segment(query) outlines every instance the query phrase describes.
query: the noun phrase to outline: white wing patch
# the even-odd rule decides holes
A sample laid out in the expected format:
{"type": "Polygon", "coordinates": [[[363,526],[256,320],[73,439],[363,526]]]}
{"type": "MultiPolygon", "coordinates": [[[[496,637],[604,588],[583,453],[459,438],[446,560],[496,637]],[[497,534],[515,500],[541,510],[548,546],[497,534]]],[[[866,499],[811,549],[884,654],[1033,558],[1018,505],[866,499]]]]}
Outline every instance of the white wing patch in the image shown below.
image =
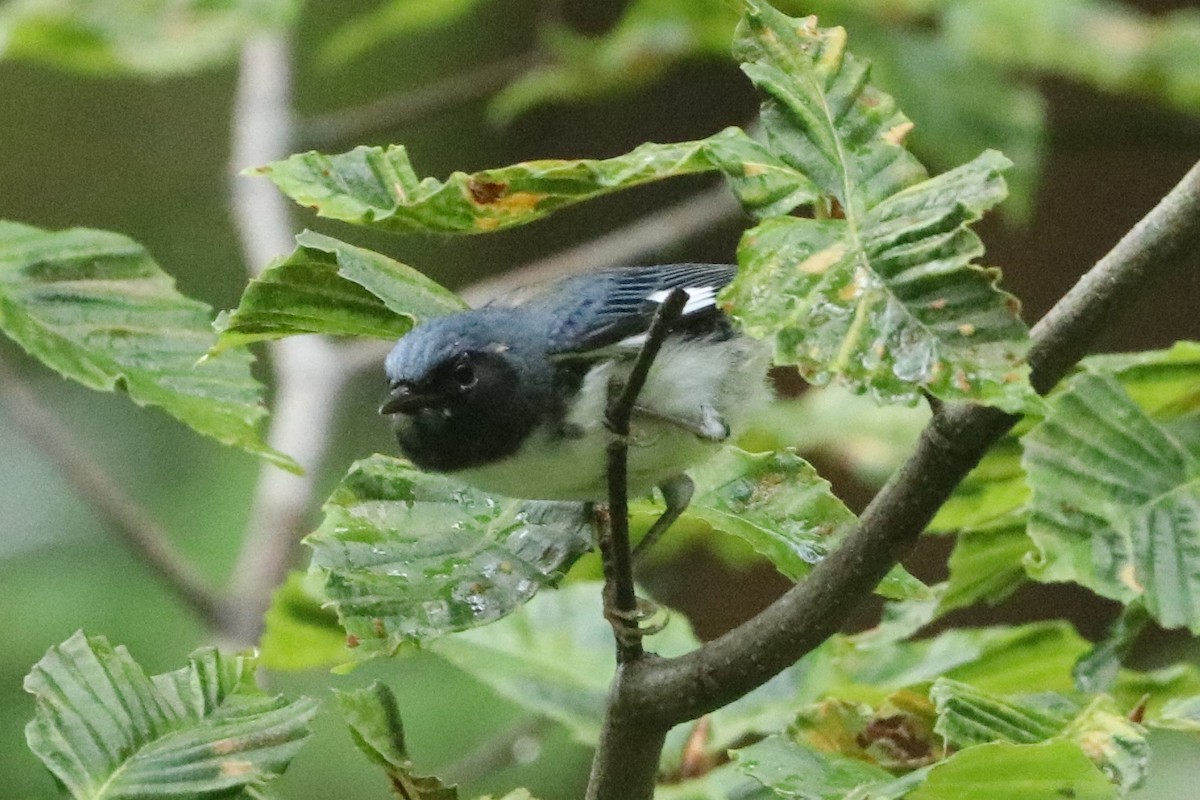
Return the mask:
{"type": "MultiPolygon", "coordinates": [[[[685,287],[684,290],[688,298],[681,313],[682,316],[687,316],[708,308],[715,306],[717,288],[710,286],[685,287]]],[[[660,304],[664,302],[673,290],[661,290],[648,295],[647,300],[660,304]]]]}
{"type": "MultiPolygon", "coordinates": [[[[685,317],[715,306],[716,300],[717,288],[709,286],[687,287],[683,289],[688,296],[680,315],[685,317]]],[[[620,340],[615,346],[619,348],[640,348],[645,342],[647,338],[647,333],[643,332],[620,340]]],[[[674,289],[654,292],[647,296],[647,300],[660,304],[664,302],[674,289]]]]}

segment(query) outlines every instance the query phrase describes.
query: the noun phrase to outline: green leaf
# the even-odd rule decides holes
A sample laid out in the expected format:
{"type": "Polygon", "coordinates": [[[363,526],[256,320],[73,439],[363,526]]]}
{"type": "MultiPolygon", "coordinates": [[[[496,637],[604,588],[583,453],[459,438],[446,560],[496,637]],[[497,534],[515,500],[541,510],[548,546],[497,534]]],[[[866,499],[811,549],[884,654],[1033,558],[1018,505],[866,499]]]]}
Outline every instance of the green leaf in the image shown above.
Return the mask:
{"type": "Polygon", "coordinates": [[[1023,561],[1033,549],[1033,543],[1026,532],[1026,514],[1023,508],[1014,513],[977,527],[961,531],[948,561],[949,579],[938,610],[938,614],[982,601],[994,606],[1028,581],[1023,561]]]}
{"type": "Polygon", "coordinates": [[[1022,516],[1030,494],[1024,470],[1021,464],[1022,451],[1019,436],[1028,431],[1032,425],[1025,425],[1002,438],[987,452],[979,463],[956,488],[950,499],[944,504],[930,524],[929,531],[936,533],[983,527],[996,524],[1001,519],[1022,516]]]}
{"type": "Polygon", "coordinates": [[[942,25],[949,44],[975,57],[1011,69],[1042,70],[1093,84],[1108,91],[1133,92],[1163,100],[1193,114],[1200,105],[1200,64],[1192,56],[1200,45],[1200,16],[1195,9],[1184,9],[1171,14],[1146,15],[1117,3],[1094,0],[1060,0],[1051,4],[1032,0],[1009,0],[1003,3],[981,2],[947,3],[942,25]],[[996,30],[1007,31],[1004,37],[994,36],[996,30]]]}
{"type": "Polygon", "coordinates": [[[1083,692],[1093,693],[1109,690],[1117,680],[1122,662],[1132,648],[1136,640],[1151,619],[1142,603],[1135,601],[1124,608],[1110,627],[1104,638],[1076,663],[1073,674],[1077,688],[1083,692]]]}
{"type": "Polygon", "coordinates": [[[326,600],[321,590],[324,583],[320,576],[310,573],[292,572],[272,596],[271,604],[264,617],[264,631],[259,644],[261,665],[269,670],[298,670],[322,668],[343,664],[351,660],[352,656],[346,647],[346,636],[339,624],[336,613],[325,606],[326,600]]]}
{"type": "Polygon", "coordinates": [[[458,792],[435,777],[419,776],[414,774],[412,761],[408,755],[401,718],[395,696],[387,686],[375,680],[369,687],[349,691],[333,690],[343,717],[346,721],[356,745],[371,761],[385,768],[395,794],[405,800],[457,800],[458,792]]]}
{"type": "Polygon", "coordinates": [[[1038,558],[1029,565],[1033,576],[1046,581],[1072,580],[1124,603],[1141,597],[1151,615],[1165,627],[1185,626],[1200,634],[1200,458],[1183,447],[1164,426],[1147,415],[1112,376],[1084,373],[1071,381],[1066,391],[1054,397],[1048,417],[1024,438],[1024,465],[1033,489],[1029,533],[1039,548],[1038,558]]]}
{"type": "Polygon", "coordinates": [[[319,58],[327,66],[342,66],[359,57],[372,48],[388,40],[421,30],[445,26],[461,18],[485,0],[384,0],[373,9],[352,18],[340,26],[322,46],[319,58]]]}
{"type": "Polygon", "coordinates": [[[823,752],[798,743],[784,736],[774,735],[747,747],[732,751],[739,769],[772,790],[777,797],[811,800],[890,800],[903,797],[924,774],[923,770],[898,779],[879,766],[835,753],[823,752]]]}
{"type": "Polygon", "coordinates": [[[234,60],[243,42],[251,36],[286,27],[294,18],[300,4],[295,0],[249,0],[215,3],[210,0],[13,0],[0,9],[0,57],[36,61],[75,71],[96,74],[135,74],[149,76],[166,76],[183,74],[234,60]]]}
{"type": "Polygon", "coordinates": [[[591,518],[582,504],[523,501],[497,498],[460,486],[449,479],[424,473],[397,459],[378,455],[355,463],[325,505],[325,518],[319,529],[304,540],[313,551],[312,568],[325,580],[324,591],[347,634],[347,643],[360,658],[391,653],[404,643],[415,643],[496,621],[529,600],[540,587],[557,583],[570,564],[592,546],[591,518]]]}
{"type": "Polygon", "coordinates": [[[484,233],[532,222],[563,206],[668,177],[720,170],[731,176],[736,189],[750,207],[790,208],[814,197],[808,178],[786,166],[738,128],[729,128],[704,140],[670,144],[645,144],[624,155],[604,160],[539,160],[468,174],[456,171],[445,181],[418,178],[404,147],[359,147],[347,153],[329,156],[309,151],[257,169],[297,203],[314,208],[321,216],[395,232],[484,233]]]}
{"type": "Polygon", "coordinates": [[[209,647],[192,654],[187,667],[150,678],[122,646],[112,647],[104,637],[86,637],[80,631],[48,651],[25,679],[24,688],[36,696],[36,716],[25,729],[28,745],[76,800],[131,797],[190,798],[224,797],[240,789],[255,789],[282,773],[309,734],[308,724],[316,711],[316,703],[306,697],[292,702],[260,692],[254,681],[255,659],[248,656],[224,656],[209,647]]]}
{"type": "Polygon", "coordinates": [[[1173,699],[1167,702],[1151,724],[1155,727],[1200,733],[1200,695],[1190,697],[1173,699]]]}
{"type": "Polygon", "coordinates": [[[1037,800],[1110,800],[1118,796],[1117,790],[1073,742],[1051,741],[1043,743],[1022,745],[997,742],[964,749],[931,769],[924,783],[907,797],[911,800],[1037,800]]]}
{"type": "Polygon", "coordinates": [[[157,406],[202,434],[262,456],[285,469],[301,471],[292,459],[267,447],[259,433],[259,424],[267,412],[262,403],[262,387],[250,374],[250,354],[232,351],[215,358],[203,358],[213,342],[210,307],[179,294],[172,280],[140,245],[119,234],[83,229],[48,232],[30,226],[0,221],[0,329],[42,362],[64,376],[96,390],[126,392],[137,404],[157,406]]]}
{"type": "MultiPolygon", "coordinates": [[[[712,459],[689,472],[698,488],[684,516],[701,520],[716,529],[742,538],[790,579],[799,580],[840,543],[854,526],[856,518],[831,492],[829,483],[820,478],[812,466],[791,451],[752,454],[731,447],[724,449],[712,459]]],[[[912,597],[925,592],[925,586],[897,565],[877,588],[886,597],[912,597]]]]}
{"type": "Polygon", "coordinates": [[[1044,741],[1062,732],[1070,721],[1075,708],[1069,705],[1047,703],[1042,706],[1014,701],[993,693],[986,692],[962,682],[941,678],[932,685],[929,693],[936,706],[938,718],[935,730],[949,742],[960,748],[997,741],[1019,744],[1029,744],[1044,741]]]}
{"type": "Polygon", "coordinates": [[[971,264],[983,246],[967,226],[1005,195],[1001,172],[1010,162],[991,150],[965,165],[931,179],[900,143],[911,125],[888,97],[867,83],[867,67],[845,51],[845,32],[789,18],[758,2],[750,2],[736,45],[745,72],[767,96],[761,114],[770,149],[796,171],[809,176],[833,206],[816,206],[816,219],[785,217],[769,219],[744,235],[739,252],[740,274],[723,295],[750,334],[774,340],[776,362],[798,365],[805,376],[820,385],[835,378],[881,399],[913,401],[925,390],[945,399],[971,399],[1018,412],[1035,403],[1024,360],[1029,338],[1014,298],[996,289],[997,273],[971,264]]]}
{"type": "Polygon", "coordinates": [[[220,336],[213,353],[257,341],[307,333],[315,333],[395,339],[408,332],[415,324],[430,318],[463,309],[465,305],[457,296],[408,266],[377,253],[309,231],[296,236],[299,246],[291,255],[277,260],[250,282],[236,310],[222,313],[214,324],[220,336]]]}
{"type": "MultiPolygon", "coordinates": [[[[546,594],[497,623],[438,640],[431,645],[431,649],[494,690],[499,695],[524,708],[563,723],[575,738],[588,745],[597,742],[613,672],[616,667],[612,628],[604,617],[602,598],[603,588],[599,582],[580,582],[546,594]]],[[[686,624],[677,619],[662,632],[645,639],[646,648],[663,656],[679,656],[699,645],[686,624]]]]}

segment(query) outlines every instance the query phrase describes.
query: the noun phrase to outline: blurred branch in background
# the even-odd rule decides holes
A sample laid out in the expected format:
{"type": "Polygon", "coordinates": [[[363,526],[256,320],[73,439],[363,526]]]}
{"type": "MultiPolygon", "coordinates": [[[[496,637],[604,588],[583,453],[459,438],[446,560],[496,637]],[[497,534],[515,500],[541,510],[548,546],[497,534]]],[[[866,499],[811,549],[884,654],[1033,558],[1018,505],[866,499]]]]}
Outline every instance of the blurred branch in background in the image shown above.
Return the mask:
{"type": "MultiPolygon", "coordinates": [[[[231,591],[236,603],[236,618],[224,633],[239,644],[250,645],[257,642],[272,592],[281,583],[295,557],[300,536],[305,533],[314,502],[316,476],[328,447],[330,429],[348,373],[335,346],[323,336],[303,336],[274,341],[268,346],[276,385],[268,440],[272,447],[293,456],[306,471],[303,475],[290,474],[266,464],[262,466],[246,534],[231,577],[231,591]]],[[[291,93],[293,66],[290,44],[285,34],[268,34],[249,39],[243,49],[231,130],[232,206],[247,269],[252,278],[277,257],[294,248],[290,203],[267,182],[243,178],[239,172],[289,155],[295,137],[291,93]]]]}
{"type": "Polygon", "coordinates": [[[174,548],[167,533],[148,511],[130,497],[110,475],[107,468],[93,460],[82,448],[68,425],[45,406],[10,365],[0,358],[0,398],[9,419],[57,468],[75,492],[95,509],[130,552],[144,562],[179,599],[206,625],[214,631],[222,631],[232,618],[233,610],[174,548]]]}

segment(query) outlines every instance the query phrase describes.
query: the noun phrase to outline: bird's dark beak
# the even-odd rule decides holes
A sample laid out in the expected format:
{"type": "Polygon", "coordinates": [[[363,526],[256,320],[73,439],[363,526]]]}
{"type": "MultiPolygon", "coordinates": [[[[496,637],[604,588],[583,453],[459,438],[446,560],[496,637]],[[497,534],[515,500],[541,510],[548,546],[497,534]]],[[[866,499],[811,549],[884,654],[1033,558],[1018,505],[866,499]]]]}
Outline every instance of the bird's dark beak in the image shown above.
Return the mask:
{"type": "Polygon", "coordinates": [[[380,406],[379,413],[386,416],[398,414],[411,414],[421,409],[429,406],[441,399],[441,395],[429,392],[417,392],[412,385],[404,383],[392,387],[388,399],[380,406]]]}

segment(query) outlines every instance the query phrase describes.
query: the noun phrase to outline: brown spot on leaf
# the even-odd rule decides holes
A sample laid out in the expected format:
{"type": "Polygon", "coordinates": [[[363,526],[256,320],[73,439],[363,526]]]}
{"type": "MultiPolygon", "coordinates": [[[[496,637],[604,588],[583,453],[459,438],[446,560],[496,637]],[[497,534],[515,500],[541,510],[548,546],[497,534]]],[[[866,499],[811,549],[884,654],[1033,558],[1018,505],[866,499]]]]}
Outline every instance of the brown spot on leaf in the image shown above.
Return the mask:
{"type": "Polygon", "coordinates": [[[798,271],[808,274],[821,274],[839,261],[845,253],[846,249],[845,244],[837,243],[810,256],[798,265],[798,271]]]}
{"type": "Polygon", "coordinates": [[[1118,576],[1120,581],[1129,588],[1138,593],[1143,593],[1145,589],[1136,578],[1135,569],[1133,563],[1127,563],[1119,569],[1118,576]]]}
{"type": "Polygon", "coordinates": [[[1150,694],[1143,694],[1142,696],[1128,714],[1128,719],[1135,724],[1142,724],[1145,717],[1145,712],[1150,698],[1150,694]]]}
{"type": "Polygon", "coordinates": [[[1019,316],[1021,309],[1021,303],[1017,298],[1010,295],[1011,296],[1006,297],[1005,303],[1007,311],[1014,316],[1019,316]]]}
{"type": "Polygon", "coordinates": [[[212,752],[216,755],[224,755],[235,752],[239,749],[240,745],[239,740],[232,738],[216,740],[212,745],[212,752]]]}
{"type": "Polygon", "coordinates": [[[935,310],[940,310],[944,309],[947,305],[948,301],[944,298],[940,298],[930,302],[928,305],[929,308],[935,310]]]}
{"type": "Polygon", "coordinates": [[[961,335],[967,337],[974,335],[976,331],[976,327],[970,323],[963,323],[958,326],[958,330],[961,335]]]}
{"type": "Polygon", "coordinates": [[[965,393],[972,391],[972,386],[964,370],[960,368],[954,372],[954,384],[957,389],[965,393]]]}
{"type": "Polygon", "coordinates": [[[913,725],[913,721],[903,714],[871,718],[864,730],[856,736],[856,743],[865,750],[873,745],[880,746],[899,762],[914,766],[930,761],[933,754],[931,743],[925,735],[913,725]]]}
{"type": "Polygon", "coordinates": [[[743,164],[743,173],[744,177],[755,177],[763,174],[767,172],[767,168],[761,164],[748,162],[743,164]]]}
{"type": "Polygon", "coordinates": [[[382,638],[386,638],[387,634],[385,625],[383,619],[376,617],[373,620],[373,629],[377,637],[382,638]]]}
{"type": "Polygon", "coordinates": [[[358,647],[360,644],[360,639],[356,635],[352,634],[347,634],[346,639],[346,647],[352,649],[358,647]]]}
{"type": "Polygon", "coordinates": [[[472,178],[467,181],[467,189],[473,201],[478,204],[483,205],[493,204],[503,196],[508,188],[508,184],[498,181],[489,181],[472,178]]]}

